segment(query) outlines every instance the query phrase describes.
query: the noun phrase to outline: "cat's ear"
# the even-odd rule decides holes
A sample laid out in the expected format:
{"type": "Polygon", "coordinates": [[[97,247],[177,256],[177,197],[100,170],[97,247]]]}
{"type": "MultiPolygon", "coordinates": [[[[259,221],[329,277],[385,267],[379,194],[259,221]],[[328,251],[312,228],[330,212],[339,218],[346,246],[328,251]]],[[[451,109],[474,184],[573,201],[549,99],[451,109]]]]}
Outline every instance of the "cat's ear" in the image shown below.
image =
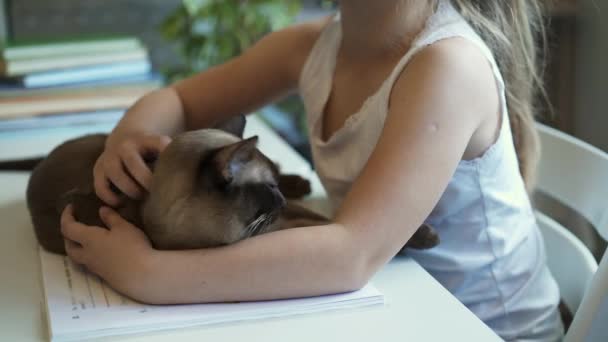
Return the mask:
{"type": "Polygon", "coordinates": [[[242,172],[247,164],[253,160],[255,156],[258,137],[255,136],[224,147],[217,151],[213,159],[214,165],[222,183],[224,184],[228,184],[239,181],[242,172]]]}
{"type": "Polygon", "coordinates": [[[243,135],[246,123],[246,119],[245,115],[240,115],[221,122],[215,125],[214,128],[221,130],[234,135],[241,138],[243,137],[243,135]]]}

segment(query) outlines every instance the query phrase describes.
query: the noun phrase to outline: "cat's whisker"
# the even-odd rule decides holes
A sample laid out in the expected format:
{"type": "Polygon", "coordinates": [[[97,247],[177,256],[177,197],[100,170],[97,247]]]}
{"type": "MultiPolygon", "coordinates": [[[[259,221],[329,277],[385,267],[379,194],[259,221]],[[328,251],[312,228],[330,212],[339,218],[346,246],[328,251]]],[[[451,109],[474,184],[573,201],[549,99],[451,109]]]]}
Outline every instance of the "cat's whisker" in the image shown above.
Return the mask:
{"type": "Polygon", "coordinates": [[[262,227],[263,229],[267,214],[263,214],[258,218],[257,223],[253,232],[253,235],[257,235],[261,232],[260,231],[262,227]]]}
{"type": "Polygon", "coordinates": [[[267,214],[265,214],[261,216],[262,219],[259,224],[256,231],[256,234],[259,234],[264,232],[264,230],[268,225],[269,219],[268,221],[269,215],[267,214]]]}
{"type": "Polygon", "coordinates": [[[258,217],[245,228],[245,234],[249,237],[256,235],[259,231],[261,225],[262,226],[265,220],[267,214],[263,214],[258,217]]]}
{"type": "Polygon", "coordinates": [[[271,214],[267,213],[264,213],[257,218],[247,229],[247,233],[249,237],[256,235],[262,234],[267,232],[268,228],[273,221],[276,215],[271,214]]]}

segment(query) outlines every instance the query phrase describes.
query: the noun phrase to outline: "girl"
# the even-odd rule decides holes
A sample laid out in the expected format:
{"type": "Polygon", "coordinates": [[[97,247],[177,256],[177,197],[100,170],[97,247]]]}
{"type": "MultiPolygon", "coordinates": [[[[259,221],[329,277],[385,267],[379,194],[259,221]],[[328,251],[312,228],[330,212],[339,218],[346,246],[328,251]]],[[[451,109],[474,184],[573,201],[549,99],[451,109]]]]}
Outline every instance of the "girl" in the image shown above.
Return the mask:
{"type": "Polygon", "coordinates": [[[112,207],[119,202],[108,186],[112,183],[129,196],[140,197],[152,178],[141,155],[162,150],[176,132],[205,127],[229,116],[252,111],[290,92],[299,89],[306,105],[315,166],[332,201],[338,206],[334,224],[280,231],[212,250],[154,251],[144,235],[110,209],[102,207],[101,214],[110,231],[76,223],[68,207],[61,220],[69,256],[107,280],[114,288],[140,301],[152,303],[180,303],[258,300],[320,295],[359,289],[398,252],[424,220],[438,229],[442,244],[429,251],[410,251],[410,255],[505,340],[557,340],[563,332],[556,307],[560,298],[557,287],[545,263],[544,248],[524,185],[534,172],[535,139],[532,115],[532,103],[536,81],[534,35],[541,24],[536,0],[341,0],[337,17],[299,25],[269,35],[244,54],[225,64],[148,95],[132,107],[113,132],[94,170],[96,193],[112,207]]]}

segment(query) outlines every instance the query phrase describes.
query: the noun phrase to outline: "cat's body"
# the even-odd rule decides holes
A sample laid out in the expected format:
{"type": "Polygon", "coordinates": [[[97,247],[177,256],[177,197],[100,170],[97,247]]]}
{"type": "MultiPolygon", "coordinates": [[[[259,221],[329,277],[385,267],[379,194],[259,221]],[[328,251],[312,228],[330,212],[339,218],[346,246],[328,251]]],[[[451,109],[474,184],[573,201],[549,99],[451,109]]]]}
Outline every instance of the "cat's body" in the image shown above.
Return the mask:
{"type": "MultiPolygon", "coordinates": [[[[296,206],[285,199],[279,187],[280,177],[278,170],[268,158],[255,148],[256,138],[244,140],[219,130],[200,130],[183,134],[176,138],[160,156],[156,163],[149,195],[142,207],[143,226],[146,233],[152,241],[157,241],[155,247],[163,249],[183,249],[211,247],[233,243],[251,236],[290,227],[288,213],[298,210],[296,206]],[[198,160],[191,156],[198,155],[198,160]]],[[[311,212],[307,212],[304,218],[314,221],[318,224],[325,224],[329,220],[311,212]]]]}
{"type": "MultiPolygon", "coordinates": [[[[328,224],[328,219],[284,199],[283,192],[293,199],[308,194],[307,183],[297,176],[279,176],[278,167],[256,148],[257,138],[240,139],[245,121],[233,122],[220,129],[206,129],[184,133],[175,137],[154,163],[152,183],[147,196],[140,202],[123,197],[122,205],[116,208],[120,215],[143,230],[156,249],[190,249],[214,247],[233,243],[255,235],[297,226],[328,224]],[[225,128],[236,134],[227,133],[225,128]]],[[[98,215],[98,209],[103,204],[93,192],[93,165],[105,147],[106,135],[91,135],[68,141],[55,149],[35,167],[28,185],[27,200],[37,238],[44,248],[55,253],[65,253],[63,239],[60,232],[60,214],[68,203],[73,203],[75,218],[88,225],[104,226],[98,215]]],[[[438,237],[432,228],[423,225],[405,247],[430,248],[438,243],[438,237]]]]}

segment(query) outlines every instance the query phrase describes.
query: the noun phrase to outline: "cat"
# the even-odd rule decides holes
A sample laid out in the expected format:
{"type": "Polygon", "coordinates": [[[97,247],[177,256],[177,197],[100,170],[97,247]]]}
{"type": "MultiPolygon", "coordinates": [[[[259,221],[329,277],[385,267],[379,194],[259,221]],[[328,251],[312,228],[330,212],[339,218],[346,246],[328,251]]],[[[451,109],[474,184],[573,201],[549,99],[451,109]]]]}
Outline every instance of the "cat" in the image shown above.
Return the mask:
{"type": "MultiPolygon", "coordinates": [[[[329,224],[329,219],[295,204],[291,199],[303,197],[310,192],[310,184],[296,175],[280,175],[278,167],[256,148],[257,138],[241,139],[245,123],[244,117],[238,117],[214,128],[187,132],[175,136],[170,144],[157,156],[147,156],[147,162],[153,171],[152,183],[147,196],[141,201],[132,200],[123,195],[121,205],[115,208],[121,216],[143,230],[156,249],[190,249],[215,247],[230,244],[255,235],[301,226],[329,224]]],[[[60,232],[60,215],[67,204],[73,203],[75,219],[88,225],[105,226],[98,215],[98,208],[104,204],[94,193],[92,170],[95,162],[104,149],[107,135],[97,134],[70,140],[57,147],[36,165],[29,180],[26,196],[29,211],[38,241],[48,251],[65,255],[63,238],[60,232]]],[[[421,226],[404,247],[422,249],[431,248],[439,243],[439,237],[431,226],[421,226]]],[[[22,163],[18,165],[33,166],[34,162],[22,163]]]]}

